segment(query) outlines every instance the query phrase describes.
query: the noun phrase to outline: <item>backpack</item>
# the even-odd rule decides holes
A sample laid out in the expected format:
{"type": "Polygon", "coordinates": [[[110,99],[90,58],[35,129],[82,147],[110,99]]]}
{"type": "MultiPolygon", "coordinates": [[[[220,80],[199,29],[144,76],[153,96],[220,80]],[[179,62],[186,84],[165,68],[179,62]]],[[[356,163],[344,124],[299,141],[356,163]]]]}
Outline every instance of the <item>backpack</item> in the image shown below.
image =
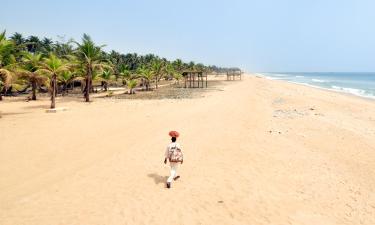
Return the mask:
{"type": "Polygon", "coordinates": [[[170,147],[169,152],[169,161],[172,162],[182,162],[183,160],[183,154],[180,148],[177,147],[177,144],[173,145],[175,146],[170,147]]]}

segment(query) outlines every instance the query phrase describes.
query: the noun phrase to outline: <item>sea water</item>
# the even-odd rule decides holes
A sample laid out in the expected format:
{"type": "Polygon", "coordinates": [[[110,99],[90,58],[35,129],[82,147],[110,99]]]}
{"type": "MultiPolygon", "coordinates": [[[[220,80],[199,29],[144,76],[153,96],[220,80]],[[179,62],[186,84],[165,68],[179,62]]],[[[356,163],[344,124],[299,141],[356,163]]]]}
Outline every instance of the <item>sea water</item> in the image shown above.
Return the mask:
{"type": "Polygon", "coordinates": [[[261,73],[258,75],[262,75],[270,79],[280,80],[284,80],[290,82],[295,83],[321,88],[352,94],[358,96],[375,99],[375,72],[367,73],[342,73],[332,72],[320,73],[316,72],[312,73],[301,72],[273,73],[261,73]]]}

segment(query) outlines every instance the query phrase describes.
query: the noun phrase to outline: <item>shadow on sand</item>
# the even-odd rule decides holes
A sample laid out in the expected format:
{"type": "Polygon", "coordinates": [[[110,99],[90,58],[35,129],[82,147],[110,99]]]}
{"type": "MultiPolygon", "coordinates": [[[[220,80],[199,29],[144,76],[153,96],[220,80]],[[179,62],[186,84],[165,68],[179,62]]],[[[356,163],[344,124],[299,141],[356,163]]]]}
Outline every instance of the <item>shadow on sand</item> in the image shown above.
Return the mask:
{"type": "Polygon", "coordinates": [[[27,114],[27,112],[9,112],[5,113],[0,111],[0,118],[8,116],[17,115],[27,114]]]}
{"type": "Polygon", "coordinates": [[[44,104],[42,105],[32,105],[22,107],[25,109],[49,109],[50,107],[50,105],[44,104]]]}
{"type": "Polygon", "coordinates": [[[155,183],[156,184],[165,183],[168,177],[169,176],[161,176],[157,174],[153,173],[152,174],[148,174],[148,177],[153,178],[155,183]]]}

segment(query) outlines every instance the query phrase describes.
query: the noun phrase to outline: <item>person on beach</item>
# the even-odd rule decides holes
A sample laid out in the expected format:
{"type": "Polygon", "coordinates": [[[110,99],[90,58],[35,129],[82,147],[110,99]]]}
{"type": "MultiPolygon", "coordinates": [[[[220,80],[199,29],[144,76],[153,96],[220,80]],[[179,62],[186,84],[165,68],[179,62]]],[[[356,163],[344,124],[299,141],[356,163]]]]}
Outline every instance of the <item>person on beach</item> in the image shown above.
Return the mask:
{"type": "Polygon", "coordinates": [[[172,131],[168,133],[171,137],[171,142],[167,147],[165,154],[165,157],[164,164],[166,164],[168,160],[170,163],[170,175],[167,180],[166,184],[167,188],[170,188],[173,180],[176,180],[181,177],[177,175],[177,170],[178,172],[179,165],[183,163],[183,154],[181,148],[181,146],[176,142],[177,138],[179,135],[179,133],[175,131],[172,131]]]}

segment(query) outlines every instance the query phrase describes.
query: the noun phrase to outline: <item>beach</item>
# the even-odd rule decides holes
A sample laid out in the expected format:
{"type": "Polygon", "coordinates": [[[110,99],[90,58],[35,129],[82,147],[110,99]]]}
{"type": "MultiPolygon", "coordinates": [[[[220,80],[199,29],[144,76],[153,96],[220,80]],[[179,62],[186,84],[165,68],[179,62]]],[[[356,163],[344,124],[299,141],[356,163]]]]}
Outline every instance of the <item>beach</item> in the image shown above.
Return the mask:
{"type": "Polygon", "coordinates": [[[201,93],[199,97],[176,99],[136,99],[94,98],[90,104],[79,100],[57,100],[58,107],[68,107],[67,111],[45,113],[50,104],[48,96],[34,102],[4,100],[0,105],[0,225],[115,224],[273,224],[277,225],[292,224],[301,225],[362,224],[371,225],[375,223],[375,101],[352,96],[255,76],[246,75],[242,81],[225,82],[213,90],[201,93]],[[172,184],[171,190],[164,187],[170,169],[163,164],[165,149],[170,140],[168,134],[169,130],[178,130],[182,136],[177,140],[183,147],[185,160],[179,171],[181,178],[172,184]]]}

